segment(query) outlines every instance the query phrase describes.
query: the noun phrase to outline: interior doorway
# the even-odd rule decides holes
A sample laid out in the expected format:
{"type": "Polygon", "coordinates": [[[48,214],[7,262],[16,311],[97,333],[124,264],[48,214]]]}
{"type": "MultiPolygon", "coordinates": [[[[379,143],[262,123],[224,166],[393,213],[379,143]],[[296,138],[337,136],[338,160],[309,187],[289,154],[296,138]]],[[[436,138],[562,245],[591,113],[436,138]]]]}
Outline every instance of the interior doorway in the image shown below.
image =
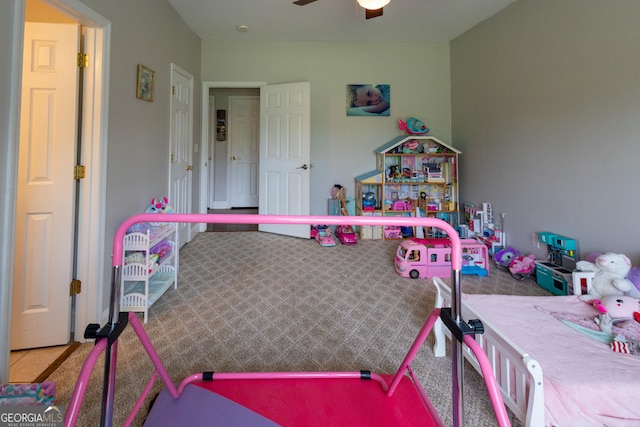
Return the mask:
{"type": "Polygon", "coordinates": [[[208,92],[207,97],[211,109],[209,113],[209,132],[207,136],[209,155],[211,159],[207,183],[211,190],[206,206],[211,209],[230,209],[236,207],[257,207],[259,201],[257,183],[259,148],[259,87],[212,87],[208,92]]]}
{"type": "MultiPolygon", "coordinates": [[[[204,82],[203,83],[202,102],[202,143],[200,186],[200,213],[206,213],[209,208],[229,208],[229,204],[222,206],[215,206],[207,196],[218,193],[209,189],[216,183],[215,179],[218,169],[225,169],[215,164],[217,146],[211,146],[215,141],[215,104],[214,97],[211,93],[211,88],[259,88],[260,92],[259,185],[259,214],[268,214],[308,215],[310,195],[309,175],[310,161],[310,82],[285,83],[269,85],[265,83],[249,82],[242,83],[228,82],[204,82]]],[[[261,224],[258,230],[304,238],[309,237],[309,226],[289,224],[282,227],[272,224],[261,224]]],[[[229,163],[229,151],[224,156],[224,165],[229,163]]],[[[200,224],[199,231],[206,231],[206,224],[200,224]]]]}
{"type": "MultiPolygon", "coordinates": [[[[21,41],[23,37],[25,18],[30,5],[36,3],[55,9],[85,28],[85,51],[93,61],[89,61],[85,79],[83,122],[83,139],[90,149],[83,152],[81,161],[87,168],[83,184],[77,194],[80,200],[81,214],[76,224],[79,231],[79,244],[82,249],[77,258],[78,266],[78,276],[82,278],[83,292],[76,297],[76,321],[70,325],[73,331],[83,330],[88,323],[102,322],[102,284],[100,278],[104,271],[104,215],[106,200],[102,190],[105,186],[106,176],[106,153],[108,121],[108,97],[106,93],[109,86],[110,54],[110,22],[78,0],[6,0],[11,5],[2,10],[11,10],[10,40],[21,41]]],[[[0,298],[0,310],[3,320],[0,325],[0,357],[0,382],[7,382],[9,378],[10,358],[10,339],[11,318],[13,310],[11,298],[0,298]]],[[[22,72],[22,54],[13,51],[8,59],[10,71],[8,79],[17,83],[22,72]]],[[[19,120],[10,120],[7,135],[11,136],[8,140],[8,153],[17,153],[19,144],[19,120]]],[[[17,113],[20,103],[20,89],[8,93],[8,103],[17,113]]],[[[0,280],[0,295],[11,296],[13,284],[11,280],[0,280]]],[[[3,189],[11,194],[17,187],[16,178],[10,173],[3,189]]],[[[2,243],[3,252],[13,245],[12,233],[7,233],[2,243]]],[[[9,197],[4,211],[15,212],[16,206],[15,197],[9,197]]],[[[7,163],[8,169],[17,171],[17,156],[10,155],[7,163]]],[[[13,263],[9,262],[2,275],[7,278],[13,278],[13,263]]],[[[13,224],[3,220],[3,226],[13,224]]],[[[44,13],[50,18],[52,13],[44,13]]]]}

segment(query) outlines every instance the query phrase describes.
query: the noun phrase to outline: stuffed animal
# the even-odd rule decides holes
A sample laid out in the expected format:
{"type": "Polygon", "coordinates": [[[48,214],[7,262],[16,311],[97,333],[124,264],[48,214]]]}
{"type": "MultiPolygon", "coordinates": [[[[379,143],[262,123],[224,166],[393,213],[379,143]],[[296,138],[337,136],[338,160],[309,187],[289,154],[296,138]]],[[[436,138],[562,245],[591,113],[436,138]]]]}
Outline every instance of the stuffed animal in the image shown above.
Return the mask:
{"type": "Polygon", "coordinates": [[[420,135],[427,134],[430,130],[424,123],[424,122],[416,118],[409,118],[406,122],[401,119],[398,120],[399,125],[399,129],[405,131],[411,135],[420,135]]]}
{"type": "Polygon", "coordinates": [[[621,295],[623,296],[606,296],[601,299],[592,300],[590,302],[600,313],[609,315],[614,323],[621,321],[625,321],[633,319],[640,322],[640,300],[629,296],[621,295]]]}
{"type": "MultiPolygon", "coordinates": [[[[168,203],[168,199],[165,195],[161,200],[156,200],[156,198],[152,198],[151,203],[144,211],[146,213],[173,213],[173,207],[168,203]]],[[[155,226],[160,226],[164,223],[156,222],[152,222],[148,225],[155,226]]]]}
{"type": "Polygon", "coordinates": [[[510,246],[500,250],[495,253],[493,257],[494,262],[498,265],[502,267],[506,268],[510,266],[512,260],[520,256],[519,251],[515,248],[510,246]]]}
{"type": "Polygon", "coordinates": [[[589,301],[597,299],[601,299],[605,296],[610,296],[623,295],[628,292],[634,287],[632,282],[626,278],[631,268],[631,262],[624,254],[617,254],[609,252],[601,255],[597,257],[594,263],[587,261],[578,261],[576,265],[577,269],[583,271],[591,271],[596,273],[592,280],[592,285],[589,294],[580,296],[582,300],[589,301]]]}
{"type": "MultiPolygon", "coordinates": [[[[613,334],[613,326],[618,327],[617,331],[624,331],[637,330],[640,319],[640,300],[627,296],[606,296],[599,300],[593,300],[592,303],[600,313],[594,320],[601,331],[609,334],[613,334]]],[[[610,347],[615,351],[629,353],[633,349],[617,344],[610,347]]],[[[616,332],[616,338],[619,340],[622,336],[616,332]]]]}

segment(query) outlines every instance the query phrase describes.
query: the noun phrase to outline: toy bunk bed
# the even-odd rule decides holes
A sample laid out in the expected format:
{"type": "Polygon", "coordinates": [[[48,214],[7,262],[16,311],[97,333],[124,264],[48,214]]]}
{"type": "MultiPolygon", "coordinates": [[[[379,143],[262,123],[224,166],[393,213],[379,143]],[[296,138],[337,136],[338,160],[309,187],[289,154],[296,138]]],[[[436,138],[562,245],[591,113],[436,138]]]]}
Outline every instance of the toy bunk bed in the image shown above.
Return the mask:
{"type": "MultiPolygon", "coordinates": [[[[581,301],[578,295],[558,296],[529,296],[470,294],[461,294],[461,315],[481,320],[485,332],[477,337],[478,343],[488,357],[505,403],[527,427],[557,426],[566,427],[588,427],[592,426],[627,427],[640,425],[640,407],[635,399],[640,389],[640,356],[612,351],[609,345],[590,336],[581,328],[574,325],[586,324],[598,314],[591,305],[581,301]]],[[[432,279],[437,288],[436,307],[447,307],[453,299],[450,288],[437,276],[432,279]]],[[[439,322],[434,328],[436,340],[434,350],[435,356],[445,356],[445,337],[451,335],[439,322]]],[[[465,349],[464,356],[476,369],[480,370],[477,358],[465,349]]]]}
{"type": "MultiPolygon", "coordinates": [[[[463,321],[459,314],[460,308],[454,295],[451,309],[436,308],[432,311],[394,374],[379,374],[368,371],[338,372],[249,372],[234,373],[202,372],[194,374],[177,383],[170,377],[137,315],[119,311],[118,302],[124,232],[132,225],[143,222],[158,222],[159,214],[141,214],[128,219],[119,228],[114,237],[109,321],[103,326],[92,324],[87,327],[85,338],[95,338],[95,345],[85,360],[65,415],[65,427],[76,424],[92,370],[104,352],[103,394],[100,425],[112,425],[113,421],[118,337],[127,326],[132,327],[155,367],[154,371],[124,423],[130,425],[142,407],[159,377],[165,385],[148,413],[145,424],[150,426],[199,425],[234,426],[328,426],[332,425],[367,426],[442,426],[442,422],[410,365],[438,319],[448,326],[457,343],[452,348],[452,419],[454,426],[463,425],[463,347],[474,353],[483,372],[488,393],[499,426],[509,426],[510,422],[487,358],[474,340],[474,334],[480,332],[481,325],[463,321]]],[[[447,222],[433,218],[330,216],[166,214],[161,216],[162,222],[187,223],[284,224],[302,225],[315,224],[366,226],[381,226],[385,225],[438,227],[450,236],[452,246],[451,279],[455,289],[459,290],[461,262],[461,243],[455,231],[447,222]]]]}

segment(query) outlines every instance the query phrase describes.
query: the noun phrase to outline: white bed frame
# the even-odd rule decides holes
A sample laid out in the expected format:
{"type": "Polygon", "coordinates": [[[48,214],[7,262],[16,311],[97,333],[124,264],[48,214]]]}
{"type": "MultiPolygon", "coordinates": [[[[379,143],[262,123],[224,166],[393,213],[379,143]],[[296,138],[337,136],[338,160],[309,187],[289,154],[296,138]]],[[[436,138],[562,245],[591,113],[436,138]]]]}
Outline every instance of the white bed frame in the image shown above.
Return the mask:
{"type": "MultiPolygon", "coordinates": [[[[527,427],[545,427],[545,411],[543,387],[543,371],[539,363],[514,343],[505,335],[471,308],[463,302],[461,309],[461,315],[463,319],[480,319],[484,327],[484,333],[476,336],[476,340],[489,358],[505,404],[527,427]]],[[[438,358],[446,355],[446,338],[450,338],[450,333],[439,319],[434,326],[435,341],[434,353],[438,358]]],[[[586,285],[586,292],[590,290],[594,272],[581,272],[577,271],[573,273],[573,286],[568,289],[578,296],[583,292],[582,286],[586,285]]],[[[433,281],[437,290],[435,307],[449,307],[451,300],[451,290],[439,277],[434,277],[433,281]]],[[[465,347],[465,359],[480,373],[479,366],[472,353],[465,347]]]]}

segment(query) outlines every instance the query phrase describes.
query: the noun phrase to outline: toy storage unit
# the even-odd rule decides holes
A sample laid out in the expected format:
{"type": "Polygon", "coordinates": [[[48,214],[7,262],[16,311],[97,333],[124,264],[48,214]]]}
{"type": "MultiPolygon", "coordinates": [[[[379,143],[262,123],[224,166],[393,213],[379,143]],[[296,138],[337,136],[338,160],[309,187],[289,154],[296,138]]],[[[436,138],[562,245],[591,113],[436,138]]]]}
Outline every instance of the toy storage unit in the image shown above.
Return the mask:
{"type": "Polygon", "coordinates": [[[177,224],[164,224],[160,226],[151,226],[144,232],[132,232],[125,235],[123,242],[123,253],[120,304],[120,311],[144,312],[144,324],[148,319],[148,310],[164,293],[172,285],[177,289],[178,254],[177,224]],[[134,262],[127,261],[135,258],[134,262]]]}
{"type": "MultiPolygon", "coordinates": [[[[376,170],[366,173],[355,178],[355,214],[359,216],[419,216],[434,217],[444,220],[456,228],[458,224],[458,157],[461,152],[433,136],[417,135],[401,135],[373,151],[376,155],[376,170]]],[[[397,227],[368,227],[360,227],[360,239],[375,239],[404,238],[416,236],[416,230],[402,230],[397,227]]],[[[445,237],[440,229],[431,228],[418,234],[422,237],[445,237]]]]}
{"type": "MultiPolygon", "coordinates": [[[[464,211],[466,226],[461,234],[464,237],[474,238],[479,242],[484,244],[488,247],[490,255],[494,255],[497,251],[506,247],[506,235],[503,228],[505,224],[495,225],[493,211],[491,204],[484,202],[480,208],[471,203],[464,203],[464,211]]],[[[504,222],[504,215],[501,221],[504,222]]]]}

